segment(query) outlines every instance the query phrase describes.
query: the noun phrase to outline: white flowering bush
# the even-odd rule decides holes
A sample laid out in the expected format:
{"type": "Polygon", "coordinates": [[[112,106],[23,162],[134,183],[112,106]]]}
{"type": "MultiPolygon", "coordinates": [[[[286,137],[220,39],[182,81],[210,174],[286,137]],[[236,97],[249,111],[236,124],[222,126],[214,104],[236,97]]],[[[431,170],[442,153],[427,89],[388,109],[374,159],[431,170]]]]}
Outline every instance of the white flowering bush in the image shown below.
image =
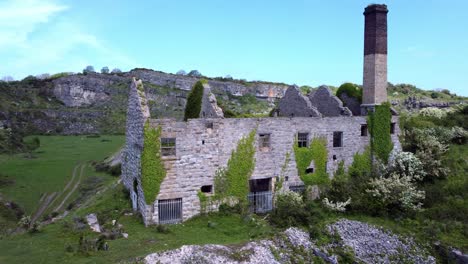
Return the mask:
{"type": "Polygon", "coordinates": [[[468,131],[461,127],[455,126],[454,128],[453,126],[451,130],[452,134],[452,141],[458,144],[464,144],[467,142],[468,136],[468,131]]]}
{"type": "Polygon", "coordinates": [[[426,172],[424,171],[423,164],[414,154],[410,152],[396,151],[392,152],[390,157],[388,167],[383,169],[383,173],[388,172],[417,180],[418,181],[422,180],[426,176],[426,172]]]}
{"type": "Polygon", "coordinates": [[[346,210],[346,206],[350,204],[351,202],[351,198],[350,198],[344,202],[334,202],[327,199],[329,198],[324,198],[322,201],[323,205],[328,209],[332,211],[341,212],[345,212],[346,210]]]}
{"type": "Polygon", "coordinates": [[[377,199],[382,206],[387,208],[392,207],[398,207],[404,211],[413,211],[421,209],[422,203],[425,197],[425,192],[417,189],[417,182],[422,181],[426,175],[426,174],[423,168],[423,163],[413,154],[409,152],[398,152],[393,154],[385,173],[381,174],[381,176],[377,178],[371,179],[367,192],[377,199]]]}
{"type": "Polygon", "coordinates": [[[422,203],[425,197],[425,192],[417,189],[416,184],[413,179],[407,176],[401,176],[397,174],[389,174],[391,175],[386,177],[382,176],[371,180],[370,187],[367,191],[369,193],[374,197],[379,200],[383,206],[388,208],[391,205],[400,207],[404,211],[415,211],[421,209],[422,203]]]}
{"type": "Polygon", "coordinates": [[[440,119],[445,117],[447,114],[447,112],[441,109],[433,107],[427,107],[429,108],[424,108],[419,111],[419,114],[423,116],[432,117],[440,119]]]}

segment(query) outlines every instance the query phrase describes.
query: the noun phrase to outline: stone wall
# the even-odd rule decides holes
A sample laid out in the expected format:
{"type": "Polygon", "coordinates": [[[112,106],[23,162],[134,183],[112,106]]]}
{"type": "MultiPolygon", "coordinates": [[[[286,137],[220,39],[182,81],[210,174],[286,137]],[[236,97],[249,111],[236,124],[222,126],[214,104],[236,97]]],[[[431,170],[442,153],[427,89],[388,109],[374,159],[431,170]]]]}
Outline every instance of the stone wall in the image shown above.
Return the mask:
{"type": "Polygon", "coordinates": [[[223,111],[217,104],[217,100],[213,93],[212,94],[211,89],[208,84],[204,84],[203,86],[204,88],[202,100],[202,105],[200,115],[200,117],[205,118],[205,117],[210,118],[224,117],[223,111]]]}
{"type": "Polygon", "coordinates": [[[326,86],[319,86],[318,90],[308,96],[312,106],[316,107],[320,113],[324,116],[330,117],[337,116],[350,116],[352,115],[351,111],[347,108],[342,106],[344,105],[339,98],[333,95],[330,89],[326,86]]]}
{"type": "Polygon", "coordinates": [[[285,117],[320,117],[321,115],[317,109],[317,108],[313,107],[309,99],[301,93],[297,86],[290,86],[287,90],[284,96],[280,101],[278,107],[278,115],[285,117]]]}
{"type": "MultiPolygon", "coordinates": [[[[297,132],[309,133],[309,141],[314,137],[326,137],[328,150],[327,170],[331,175],[336,169],[339,161],[344,160],[346,168],[350,165],[356,152],[362,152],[368,144],[369,137],[361,137],[361,124],[366,124],[366,117],[316,117],[276,118],[217,119],[192,119],[187,122],[179,122],[169,119],[150,119],[150,124],[154,127],[162,126],[162,137],[176,138],[176,156],[163,157],[167,175],[161,186],[161,190],[153,206],[142,213],[147,224],[158,222],[157,209],[157,200],[182,198],[183,204],[183,219],[185,220],[199,213],[200,205],[197,192],[204,185],[213,185],[213,181],[216,170],[227,165],[228,159],[242,137],[247,136],[250,131],[257,128],[257,134],[255,142],[257,151],[255,155],[256,165],[251,179],[274,178],[280,175],[287,153],[290,152],[290,160],[283,175],[289,178],[284,183],[284,189],[289,186],[302,184],[299,178],[295,162],[293,146],[297,132]],[[258,137],[259,133],[270,133],[270,149],[258,149],[258,137]],[[333,131],[343,131],[343,147],[333,148],[333,131]]],[[[137,176],[140,170],[138,165],[141,146],[132,146],[133,142],[140,143],[141,132],[134,130],[139,128],[127,125],[127,131],[135,133],[127,143],[127,158],[131,156],[132,166],[125,169],[137,176]]],[[[391,136],[396,148],[400,148],[397,136],[399,130],[397,125],[396,134],[391,136]]],[[[127,171],[126,187],[130,186],[131,177],[127,171]]],[[[398,117],[393,117],[396,123],[398,117]]]]}
{"type": "Polygon", "coordinates": [[[144,139],[144,125],[150,116],[145,94],[137,88],[142,83],[135,80],[133,80],[131,84],[128,102],[128,107],[126,129],[126,139],[122,162],[122,178],[124,186],[130,191],[132,201],[134,205],[134,210],[139,210],[143,217],[145,224],[149,224],[149,218],[152,212],[152,207],[145,204],[145,202],[143,190],[141,186],[141,154],[143,149],[144,139]],[[134,182],[136,179],[136,192],[135,189],[134,182]]]}

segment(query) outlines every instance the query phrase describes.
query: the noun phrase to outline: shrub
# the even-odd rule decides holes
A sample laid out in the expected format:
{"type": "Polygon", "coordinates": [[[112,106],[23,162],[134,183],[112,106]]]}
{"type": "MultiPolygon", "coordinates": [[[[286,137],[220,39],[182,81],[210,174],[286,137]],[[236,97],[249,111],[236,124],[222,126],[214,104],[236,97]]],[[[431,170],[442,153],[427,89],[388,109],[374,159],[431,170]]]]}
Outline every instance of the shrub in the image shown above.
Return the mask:
{"type": "Polygon", "coordinates": [[[193,87],[191,91],[188,96],[187,100],[186,109],[185,107],[184,121],[186,121],[191,118],[199,118],[202,105],[202,101],[204,90],[203,83],[199,80],[193,87]]]}
{"type": "Polygon", "coordinates": [[[341,98],[342,94],[345,93],[350,97],[356,98],[359,102],[362,102],[362,87],[361,89],[358,85],[351,83],[345,83],[341,85],[336,92],[336,96],[340,98],[341,98]]]}
{"type": "Polygon", "coordinates": [[[161,159],[160,148],[160,142],[161,126],[156,129],[150,127],[149,122],[147,122],[144,127],[144,144],[141,159],[141,182],[145,198],[146,204],[152,204],[156,198],[160,190],[160,186],[166,175],[165,169],[161,159]]]}
{"type": "Polygon", "coordinates": [[[304,201],[300,195],[294,192],[286,191],[275,196],[275,207],[272,212],[270,216],[270,222],[275,225],[279,227],[300,226],[307,226],[308,213],[305,207],[304,201]]]}
{"type": "Polygon", "coordinates": [[[378,199],[381,209],[390,212],[397,210],[405,212],[421,210],[422,202],[425,197],[425,192],[418,189],[417,183],[423,180],[426,174],[425,173],[421,161],[413,154],[409,152],[398,152],[390,159],[390,163],[384,174],[370,181],[370,187],[367,191],[375,198],[378,199]]]}

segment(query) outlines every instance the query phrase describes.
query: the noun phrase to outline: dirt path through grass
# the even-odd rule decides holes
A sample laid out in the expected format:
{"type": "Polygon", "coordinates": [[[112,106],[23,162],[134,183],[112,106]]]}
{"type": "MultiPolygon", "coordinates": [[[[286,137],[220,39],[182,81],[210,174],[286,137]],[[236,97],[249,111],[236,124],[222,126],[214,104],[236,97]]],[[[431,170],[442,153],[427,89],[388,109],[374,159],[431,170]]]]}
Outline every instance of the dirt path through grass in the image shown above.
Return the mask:
{"type": "Polygon", "coordinates": [[[57,192],[54,192],[50,194],[45,198],[40,206],[31,219],[31,224],[35,222],[43,213],[45,211],[52,201],[52,200],[57,194],[57,192]]]}
{"type": "MultiPolygon", "coordinates": [[[[54,211],[59,212],[65,203],[71,195],[75,192],[79,185],[81,181],[83,175],[83,171],[86,166],[86,164],[80,164],[76,167],[81,166],[80,173],[78,178],[73,187],[71,191],[69,191],[65,197],[61,202],[54,210],[54,211]]],[[[70,186],[72,182],[75,177],[76,172],[74,169],[74,174],[72,178],[65,188],[62,193],[64,194],[66,190],[70,186]]]]}
{"type": "Polygon", "coordinates": [[[52,206],[54,205],[59,198],[60,197],[65,193],[68,188],[69,188],[76,177],[77,171],[81,164],[79,162],[73,169],[72,177],[71,178],[68,182],[64,189],[60,192],[50,204],[52,206]]]}

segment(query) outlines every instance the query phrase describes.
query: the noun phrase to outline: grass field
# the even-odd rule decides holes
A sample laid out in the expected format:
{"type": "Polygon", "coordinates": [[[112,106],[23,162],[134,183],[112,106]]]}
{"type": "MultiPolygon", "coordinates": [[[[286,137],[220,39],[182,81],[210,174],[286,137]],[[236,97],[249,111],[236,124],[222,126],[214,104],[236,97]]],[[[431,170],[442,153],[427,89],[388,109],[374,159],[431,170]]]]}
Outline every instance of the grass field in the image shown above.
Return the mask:
{"type": "Polygon", "coordinates": [[[112,184],[107,190],[95,196],[91,203],[78,209],[64,219],[51,225],[46,226],[38,233],[31,234],[27,233],[8,237],[0,240],[0,263],[112,263],[123,262],[134,263],[136,258],[158,251],[177,248],[183,245],[212,243],[217,244],[236,244],[269,236],[273,230],[269,225],[257,225],[260,220],[254,222],[246,220],[238,215],[213,215],[196,217],[182,224],[168,225],[168,233],[159,233],[155,227],[145,227],[137,215],[127,216],[123,213],[131,210],[131,205],[123,190],[122,185],[112,184]],[[77,251],[80,234],[89,239],[96,239],[98,234],[90,232],[88,228],[80,231],[73,229],[73,218],[82,217],[91,212],[97,213],[98,217],[106,215],[109,219],[116,219],[123,227],[124,232],[129,234],[128,239],[122,238],[108,241],[109,245],[109,251],[95,251],[84,254],[77,251]],[[67,247],[71,247],[75,250],[71,252],[65,251],[67,247]]]}
{"type": "MultiPolygon", "coordinates": [[[[34,158],[29,158],[23,154],[11,155],[0,155],[0,173],[2,178],[8,180],[13,183],[2,187],[0,185],[0,191],[5,199],[14,201],[20,205],[26,212],[26,214],[30,214],[37,209],[41,196],[45,193],[49,194],[55,192],[59,195],[60,191],[64,188],[72,177],[74,167],[80,164],[84,164],[89,167],[89,161],[101,161],[107,156],[115,152],[124,145],[124,136],[103,136],[96,138],[88,138],[85,136],[39,136],[42,146],[33,153],[34,158]]],[[[88,167],[84,169],[83,177],[88,177],[94,171],[88,167]]]]}

